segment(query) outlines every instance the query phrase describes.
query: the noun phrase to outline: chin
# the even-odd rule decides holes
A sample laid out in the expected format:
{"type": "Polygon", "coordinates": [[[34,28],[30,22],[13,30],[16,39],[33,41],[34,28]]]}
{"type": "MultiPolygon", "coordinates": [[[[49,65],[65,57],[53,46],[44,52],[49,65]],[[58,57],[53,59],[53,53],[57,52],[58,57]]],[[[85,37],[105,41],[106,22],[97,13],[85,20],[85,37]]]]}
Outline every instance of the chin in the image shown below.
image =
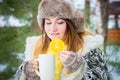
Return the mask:
{"type": "Polygon", "coordinates": [[[60,36],[49,36],[50,39],[62,39],[62,37],[60,36]]]}
{"type": "Polygon", "coordinates": [[[51,39],[62,39],[59,37],[53,37],[55,38],[52,37],[51,39]]]}

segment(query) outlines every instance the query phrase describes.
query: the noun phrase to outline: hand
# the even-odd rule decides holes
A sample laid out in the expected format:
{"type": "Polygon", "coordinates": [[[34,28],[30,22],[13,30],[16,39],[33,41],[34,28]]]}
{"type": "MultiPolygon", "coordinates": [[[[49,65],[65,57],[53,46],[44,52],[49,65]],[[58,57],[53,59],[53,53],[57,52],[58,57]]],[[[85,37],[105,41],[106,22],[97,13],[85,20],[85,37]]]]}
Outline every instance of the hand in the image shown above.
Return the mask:
{"type": "Polygon", "coordinates": [[[73,72],[76,71],[80,66],[82,62],[83,64],[83,58],[80,54],[79,56],[78,54],[71,51],[61,51],[59,54],[59,56],[65,68],[68,69],[69,72],[73,72]]]}
{"type": "Polygon", "coordinates": [[[60,52],[59,55],[60,58],[64,65],[70,65],[70,64],[77,56],[77,54],[71,51],[66,51],[64,50],[60,52]]]}
{"type": "Polygon", "coordinates": [[[26,63],[24,67],[24,72],[27,77],[35,77],[36,75],[35,70],[38,69],[38,62],[34,60],[33,60],[26,62],[26,63]]]}

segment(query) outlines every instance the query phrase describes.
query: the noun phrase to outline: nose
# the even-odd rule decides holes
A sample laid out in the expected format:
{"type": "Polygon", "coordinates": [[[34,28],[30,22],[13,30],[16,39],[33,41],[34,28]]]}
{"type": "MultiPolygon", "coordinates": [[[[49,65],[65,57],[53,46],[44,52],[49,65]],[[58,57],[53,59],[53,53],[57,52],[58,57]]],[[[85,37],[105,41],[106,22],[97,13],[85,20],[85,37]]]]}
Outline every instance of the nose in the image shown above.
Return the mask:
{"type": "Polygon", "coordinates": [[[57,30],[56,24],[52,24],[52,29],[50,29],[54,32],[58,31],[57,30]]]}

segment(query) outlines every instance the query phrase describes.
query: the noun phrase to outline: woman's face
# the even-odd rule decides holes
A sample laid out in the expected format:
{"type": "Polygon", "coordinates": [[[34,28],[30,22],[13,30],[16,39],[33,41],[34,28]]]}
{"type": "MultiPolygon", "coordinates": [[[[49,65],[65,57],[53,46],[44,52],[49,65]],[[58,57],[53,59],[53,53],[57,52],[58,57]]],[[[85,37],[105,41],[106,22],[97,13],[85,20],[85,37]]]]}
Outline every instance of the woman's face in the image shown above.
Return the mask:
{"type": "Polygon", "coordinates": [[[63,39],[65,33],[67,28],[67,24],[66,24],[65,20],[55,17],[49,17],[51,18],[46,18],[45,21],[45,31],[49,38],[52,39],[63,39]]]}

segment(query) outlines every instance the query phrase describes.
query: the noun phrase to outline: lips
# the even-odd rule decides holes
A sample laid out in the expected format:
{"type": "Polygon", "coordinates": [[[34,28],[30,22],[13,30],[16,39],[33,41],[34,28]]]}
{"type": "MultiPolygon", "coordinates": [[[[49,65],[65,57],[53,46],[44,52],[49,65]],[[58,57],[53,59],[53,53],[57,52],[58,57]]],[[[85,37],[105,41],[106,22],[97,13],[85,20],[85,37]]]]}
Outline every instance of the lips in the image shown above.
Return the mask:
{"type": "Polygon", "coordinates": [[[53,36],[56,36],[60,34],[58,33],[49,33],[53,36]]]}
{"type": "Polygon", "coordinates": [[[55,38],[59,39],[60,37],[60,33],[50,33],[50,35],[51,39],[55,39],[55,38]]]}

